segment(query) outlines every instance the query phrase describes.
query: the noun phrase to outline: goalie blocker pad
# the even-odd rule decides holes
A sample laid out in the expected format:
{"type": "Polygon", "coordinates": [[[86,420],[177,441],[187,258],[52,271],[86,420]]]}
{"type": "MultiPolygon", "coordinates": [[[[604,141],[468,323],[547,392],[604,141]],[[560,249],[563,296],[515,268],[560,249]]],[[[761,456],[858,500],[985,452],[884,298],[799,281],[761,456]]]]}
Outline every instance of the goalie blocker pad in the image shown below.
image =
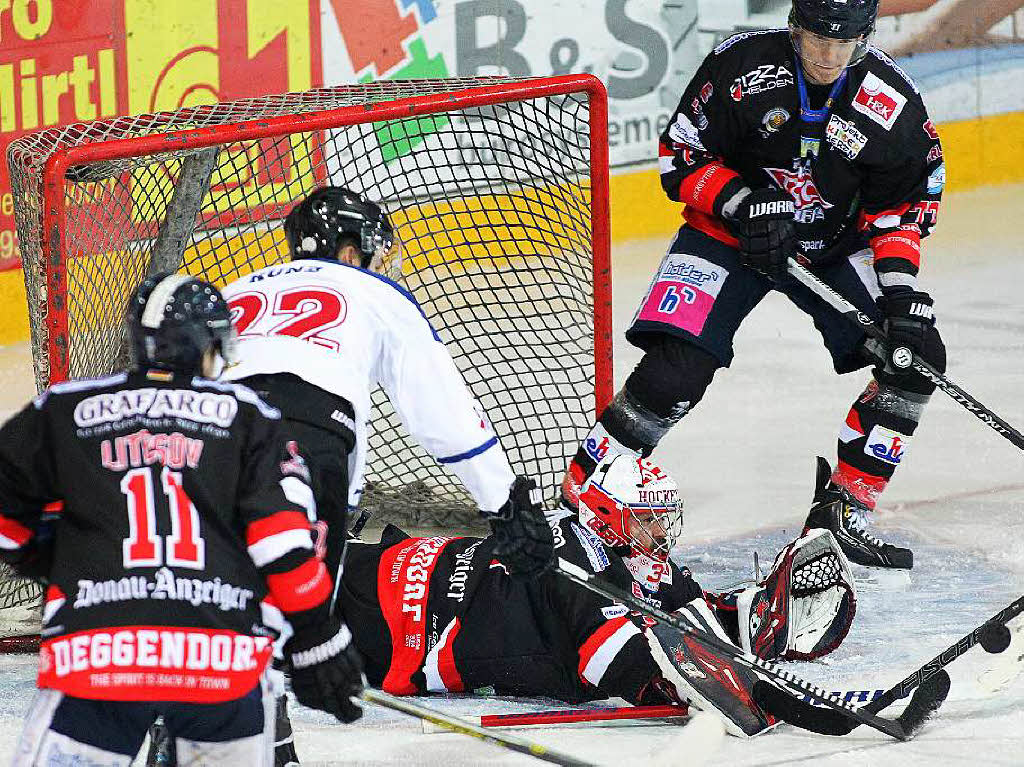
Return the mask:
{"type": "Polygon", "coordinates": [[[853,576],[847,559],[830,531],[826,529],[814,529],[787,545],[777,556],[771,572],[765,580],[738,593],[736,601],[740,646],[763,659],[809,660],[831,653],[847,636],[856,611],[856,595],[853,576]]]}
{"type": "MultiPolygon", "coordinates": [[[[759,677],[749,668],[734,663],[694,635],[684,635],[676,629],[657,622],[650,630],[649,645],[666,681],[672,684],[678,696],[700,710],[715,712],[721,716],[727,732],[735,736],[748,737],[760,734],[776,727],[778,720],[759,706],[753,699],[753,688],[759,677]]],[[[695,628],[713,635],[726,642],[732,643],[710,609],[702,598],[697,598],[675,613],[695,628]]]]}

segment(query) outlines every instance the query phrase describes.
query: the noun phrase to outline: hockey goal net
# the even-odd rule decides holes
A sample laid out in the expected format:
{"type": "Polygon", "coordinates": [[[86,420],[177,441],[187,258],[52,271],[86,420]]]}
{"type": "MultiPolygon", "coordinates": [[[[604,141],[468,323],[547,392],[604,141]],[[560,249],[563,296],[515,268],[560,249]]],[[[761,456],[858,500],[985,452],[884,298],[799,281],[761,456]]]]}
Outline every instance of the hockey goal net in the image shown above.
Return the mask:
{"type": "MultiPolygon", "coordinates": [[[[38,389],[68,378],[99,376],[125,365],[123,314],[129,294],[146,275],[165,268],[196,275],[221,285],[258,268],[288,260],[280,224],[294,203],[320,184],[346,186],[382,202],[405,245],[400,281],[418,301],[490,418],[515,470],[537,478],[549,499],[598,408],[611,398],[610,302],[606,94],[599,79],[582,75],[545,78],[483,78],[378,82],[264,97],[69,126],[31,134],[12,143],[8,152],[28,297],[34,370],[38,389]]],[[[375,392],[364,506],[378,518],[447,529],[476,519],[476,510],[456,479],[406,436],[382,392],[375,392]]],[[[35,590],[10,577],[0,578],[0,607],[35,599],[35,590]]]]}

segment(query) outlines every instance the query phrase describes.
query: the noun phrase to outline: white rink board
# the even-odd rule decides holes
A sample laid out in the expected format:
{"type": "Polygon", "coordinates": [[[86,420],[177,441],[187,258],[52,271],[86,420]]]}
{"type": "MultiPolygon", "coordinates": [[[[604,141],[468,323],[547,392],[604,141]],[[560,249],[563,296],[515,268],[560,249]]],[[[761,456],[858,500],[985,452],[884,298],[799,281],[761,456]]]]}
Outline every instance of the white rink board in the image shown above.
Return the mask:
{"type": "MultiPolygon", "coordinates": [[[[884,534],[912,544],[919,559],[912,584],[904,591],[861,591],[857,618],[847,642],[833,655],[798,668],[805,677],[833,689],[888,687],[1021,593],[1024,580],[1024,455],[942,394],[936,393],[878,515],[884,534]]],[[[662,442],[656,458],[679,478],[686,500],[686,543],[679,552],[707,587],[721,586],[749,576],[748,552],[756,548],[764,562],[802,523],[811,494],[815,454],[834,460],[836,432],[852,400],[866,382],[866,372],[835,378],[823,347],[804,316],[777,297],[769,297],[740,331],[733,368],[720,372],[704,401],[662,442]]],[[[922,285],[935,296],[937,317],[949,350],[951,377],[1010,423],[1024,429],[1024,314],[1019,295],[1024,282],[1024,241],[1016,227],[1024,185],[949,195],[936,235],[926,241],[922,285]]],[[[948,702],[915,740],[902,745],[864,727],[843,738],[827,738],[787,727],[752,741],[729,738],[710,763],[726,765],[902,765],[929,767],[976,764],[983,753],[986,765],[1018,765],[1024,749],[1024,679],[991,697],[980,692],[975,679],[993,660],[975,648],[949,668],[953,686],[948,702]]],[[[305,764],[419,765],[528,764],[534,761],[457,735],[422,734],[419,723],[391,712],[371,711],[356,726],[340,727],[314,711],[295,712],[297,749],[305,764]]],[[[645,765],[649,754],[674,736],[672,727],[531,730],[522,734],[578,757],[616,765],[645,765]]],[[[639,357],[620,337],[669,238],[663,240],[617,248],[614,263],[617,385],[639,357]]],[[[11,751],[32,693],[33,659],[0,657],[0,761],[11,751]]],[[[33,394],[25,349],[0,349],[0,406],[9,411],[33,394]]],[[[541,705],[491,699],[433,700],[428,703],[451,713],[487,713],[537,709],[541,705]]]]}

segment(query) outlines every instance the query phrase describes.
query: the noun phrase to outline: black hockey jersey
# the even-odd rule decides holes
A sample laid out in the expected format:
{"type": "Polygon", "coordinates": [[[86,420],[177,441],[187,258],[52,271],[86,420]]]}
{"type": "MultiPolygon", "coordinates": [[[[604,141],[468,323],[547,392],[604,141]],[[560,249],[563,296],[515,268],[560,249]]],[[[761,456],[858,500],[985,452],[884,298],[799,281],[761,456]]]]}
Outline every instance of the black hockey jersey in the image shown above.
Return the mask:
{"type": "Polygon", "coordinates": [[[309,519],[315,512],[304,463],[280,432],[279,414],[245,387],[154,371],[55,384],[0,428],[0,551],[9,562],[47,545],[44,540],[52,535],[43,623],[38,685],[93,699],[215,702],[237,698],[254,688],[268,659],[274,634],[268,628],[272,614],[325,607],[332,591],[330,576],[314,553],[309,519]],[[55,523],[41,522],[43,505],[62,501],[55,523]],[[265,603],[269,588],[276,609],[265,603]]]}
{"type": "MultiPolygon", "coordinates": [[[[616,696],[635,702],[645,686],[660,672],[648,648],[643,619],[551,572],[529,583],[512,579],[493,555],[493,538],[408,538],[390,526],[377,545],[350,544],[346,559],[340,604],[366,663],[369,681],[394,695],[488,689],[498,694],[551,697],[573,702],[616,696]],[[371,615],[376,596],[383,621],[371,615]]],[[[702,593],[687,571],[673,565],[657,590],[651,593],[635,582],[620,558],[609,551],[598,537],[577,523],[574,514],[551,518],[557,555],[664,609],[675,610],[702,593]]]]}
{"type": "Polygon", "coordinates": [[[787,29],[740,33],[726,40],[708,55],[690,82],[659,143],[662,186],[672,200],[687,203],[684,215],[689,224],[732,246],[737,244],[721,220],[722,207],[745,185],[755,189],[774,186],[790,192],[795,201],[799,249],[810,263],[822,262],[840,250],[849,255],[851,242],[862,236],[871,244],[881,287],[914,287],[920,259],[920,240],[935,226],[946,172],[939,137],[914,83],[887,54],[871,46],[862,62],[848,68],[834,86],[816,86],[805,82],[787,29]]]}

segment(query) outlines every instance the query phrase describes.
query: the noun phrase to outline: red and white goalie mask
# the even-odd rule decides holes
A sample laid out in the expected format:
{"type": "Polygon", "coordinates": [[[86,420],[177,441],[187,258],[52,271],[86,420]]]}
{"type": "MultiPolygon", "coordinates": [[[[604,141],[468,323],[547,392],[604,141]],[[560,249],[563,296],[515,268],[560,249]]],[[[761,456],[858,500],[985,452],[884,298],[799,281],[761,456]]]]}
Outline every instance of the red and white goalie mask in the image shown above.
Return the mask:
{"type": "Polygon", "coordinates": [[[603,459],[581,489],[579,500],[579,518],[581,523],[604,541],[610,548],[623,550],[620,554],[636,580],[650,589],[655,589],[669,571],[668,554],[681,537],[683,526],[683,505],[676,482],[664,471],[650,460],[626,454],[617,454],[603,459]]]}

